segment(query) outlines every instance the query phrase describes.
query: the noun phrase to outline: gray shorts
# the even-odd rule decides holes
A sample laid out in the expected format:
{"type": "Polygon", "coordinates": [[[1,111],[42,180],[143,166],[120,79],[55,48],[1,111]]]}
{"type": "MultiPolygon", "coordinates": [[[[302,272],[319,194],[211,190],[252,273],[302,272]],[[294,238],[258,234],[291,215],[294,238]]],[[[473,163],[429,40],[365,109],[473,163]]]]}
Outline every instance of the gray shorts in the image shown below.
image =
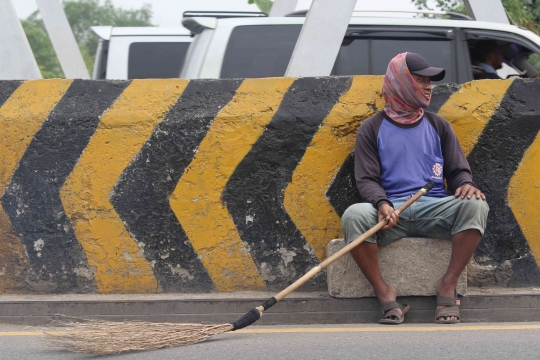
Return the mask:
{"type": "MultiPolygon", "coordinates": [[[[385,246],[400,238],[412,237],[448,238],[457,233],[469,229],[477,229],[484,235],[489,207],[486,201],[479,200],[474,196],[470,199],[463,199],[452,196],[441,198],[436,198],[424,196],[400,214],[398,224],[388,231],[381,231],[364,241],[378,244],[380,246],[385,246]]],[[[346,243],[351,242],[377,224],[377,210],[369,203],[359,203],[351,206],[346,210],[341,219],[341,223],[346,243]]],[[[406,201],[409,197],[402,197],[392,201],[396,209],[406,201]]]]}

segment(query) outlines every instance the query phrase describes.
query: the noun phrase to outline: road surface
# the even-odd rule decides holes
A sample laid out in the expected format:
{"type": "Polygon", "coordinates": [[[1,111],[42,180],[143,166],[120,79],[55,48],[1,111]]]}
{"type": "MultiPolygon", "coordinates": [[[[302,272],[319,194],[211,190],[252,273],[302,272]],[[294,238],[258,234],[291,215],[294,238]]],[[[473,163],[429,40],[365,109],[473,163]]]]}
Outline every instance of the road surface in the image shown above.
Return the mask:
{"type": "MultiPolygon", "coordinates": [[[[445,325],[427,324],[403,324],[398,326],[368,325],[257,326],[253,325],[241,331],[223,334],[203,343],[177,348],[109,356],[105,359],[176,360],[181,359],[273,359],[422,359],[540,359],[540,323],[502,323],[445,325]]],[[[77,354],[49,347],[40,332],[44,328],[0,324],[0,359],[38,359],[42,360],[73,359],[97,359],[84,354],[77,354]]]]}

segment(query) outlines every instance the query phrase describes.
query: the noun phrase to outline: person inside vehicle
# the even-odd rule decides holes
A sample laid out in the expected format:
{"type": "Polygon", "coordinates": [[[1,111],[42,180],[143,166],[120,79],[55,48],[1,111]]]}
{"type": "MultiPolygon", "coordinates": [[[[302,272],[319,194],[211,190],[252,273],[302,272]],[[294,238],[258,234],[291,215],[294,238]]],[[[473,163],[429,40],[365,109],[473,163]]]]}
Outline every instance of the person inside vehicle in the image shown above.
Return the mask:
{"type": "Polygon", "coordinates": [[[432,67],[420,55],[413,53],[402,53],[393,58],[388,66],[382,91],[386,104],[384,110],[363,122],[357,131],[355,157],[355,175],[357,187],[362,198],[369,202],[353,204],[344,212],[341,223],[346,243],[351,242],[384,219],[389,221],[382,230],[366,240],[351,251],[352,256],[373,288],[383,310],[383,317],[379,322],[385,324],[401,324],[409,307],[396,302],[396,289],[385,282],[380,272],[378,260],[378,246],[384,246],[404,237],[452,238],[452,254],[446,273],[436,284],[437,302],[435,321],[439,323],[456,323],[460,321],[459,302],[456,292],[459,277],[472,256],[485,230],[489,208],[484,194],[474,184],[470,168],[456,135],[449,122],[435,114],[423,110],[429,105],[432,93],[431,81],[441,81],[445,75],[445,69],[432,67]],[[429,181],[433,181],[435,185],[433,189],[398,216],[394,211],[429,181]]]}
{"type": "Polygon", "coordinates": [[[504,57],[501,50],[496,41],[485,41],[478,47],[477,52],[478,61],[477,66],[482,70],[475,73],[474,78],[478,80],[483,79],[503,79],[497,74],[497,70],[501,69],[503,63],[504,57]]]}

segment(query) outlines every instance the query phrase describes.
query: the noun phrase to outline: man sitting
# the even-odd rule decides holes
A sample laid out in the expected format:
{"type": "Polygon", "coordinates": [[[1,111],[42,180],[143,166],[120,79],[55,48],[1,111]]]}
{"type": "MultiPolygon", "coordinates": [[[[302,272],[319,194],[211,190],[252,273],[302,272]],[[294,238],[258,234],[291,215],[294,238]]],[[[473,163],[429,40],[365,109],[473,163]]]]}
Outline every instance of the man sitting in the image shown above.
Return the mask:
{"type": "Polygon", "coordinates": [[[342,217],[342,227],[346,243],[351,242],[383,219],[388,220],[388,224],[379,232],[352,250],[351,254],[365,276],[372,286],[385,314],[380,322],[386,324],[400,324],[409,308],[396,302],[396,289],[385,283],[380,271],[378,261],[378,246],[383,246],[404,237],[452,238],[452,254],[447,270],[436,286],[438,304],[435,319],[439,323],[456,323],[460,321],[459,306],[456,291],[459,276],[471,258],[484,232],[489,209],[484,194],[474,185],[469,165],[450,123],[433,113],[423,111],[431,101],[431,81],[441,81],[445,75],[445,69],[431,67],[420,55],[413,53],[404,53],[396,56],[388,66],[382,91],[386,106],[383,111],[364,121],[358,131],[356,139],[355,166],[356,183],[361,196],[369,203],[354,204],[346,210],[342,217]],[[436,184],[432,190],[397,217],[395,210],[430,180],[436,184]],[[451,195],[445,189],[445,179],[451,195]]]}
{"type": "Polygon", "coordinates": [[[474,77],[476,80],[485,79],[501,79],[496,70],[498,70],[502,68],[504,57],[501,50],[498,46],[496,41],[483,41],[477,50],[478,64],[477,64],[481,71],[475,72],[474,77]]]}

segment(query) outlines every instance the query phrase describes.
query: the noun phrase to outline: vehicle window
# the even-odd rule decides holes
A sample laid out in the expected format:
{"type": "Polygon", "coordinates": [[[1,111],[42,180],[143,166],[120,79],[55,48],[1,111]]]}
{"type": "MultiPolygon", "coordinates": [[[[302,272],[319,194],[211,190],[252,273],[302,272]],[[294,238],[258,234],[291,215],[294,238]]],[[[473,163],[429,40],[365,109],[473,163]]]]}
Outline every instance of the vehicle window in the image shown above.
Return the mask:
{"type": "Polygon", "coordinates": [[[529,63],[536,69],[540,69],[540,54],[534,53],[530,55],[528,59],[529,63]]]}
{"type": "Polygon", "coordinates": [[[129,50],[128,73],[128,79],[161,78],[178,78],[189,44],[188,42],[140,42],[131,44],[129,50]]]}
{"type": "Polygon", "coordinates": [[[251,78],[274,77],[283,76],[285,73],[301,30],[301,25],[266,25],[264,26],[238,26],[232,31],[230,39],[226,49],[220,77],[223,78],[251,78]]]}
{"type": "Polygon", "coordinates": [[[540,61],[539,49],[525,40],[516,35],[505,33],[499,33],[487,31],[474,30],[472,31],[466,31],[467,37],[467,43],[472,66],[472,71],[474,79],[499,78],[505,79],[511,77],[534,77],[538,76],[540,67],[540,61]]]}
{"type": "Polygon", "coordinates": [[[451,40],[412,40],[390,39],[373,40],[372,48],[372,73],[377,75],[386,73],[387,67],[391,59],[399,53],[408,52],[412,52],[420,54],[431,66],[444,68],[446,71],[445,79],[441,82],[449,82],[454,80],[453,65],[453,58],[451,48],[451,40]]]}
{"type": "Polygon", "coordinates": [[[455,81],[455,68],[453,62],[452,40],[447,38],[435,36],[431,37],[420,34],[417,38],[410,33],[405,36],[387,32],[384,34],[371,34],[368,36],[346,37],[342,45],[335,64],[332,75],[364,75],[368,74],[377,75],[385,75],[388,64],[393,57],[400,53],[407,52],[411,52],[418,53],[428,61],[432,66],[446,68],[446,74],[445,79],[441,82],[446,82],[455,81]]]}
{"type": "Polygon", "coordinates": [[[332,71],[332,75],[364,75],[371,74],[370,69],[370,61],[369,50],[370,40],[346,38],[343,42],[337,57],[336,62],[332,71]]]}

